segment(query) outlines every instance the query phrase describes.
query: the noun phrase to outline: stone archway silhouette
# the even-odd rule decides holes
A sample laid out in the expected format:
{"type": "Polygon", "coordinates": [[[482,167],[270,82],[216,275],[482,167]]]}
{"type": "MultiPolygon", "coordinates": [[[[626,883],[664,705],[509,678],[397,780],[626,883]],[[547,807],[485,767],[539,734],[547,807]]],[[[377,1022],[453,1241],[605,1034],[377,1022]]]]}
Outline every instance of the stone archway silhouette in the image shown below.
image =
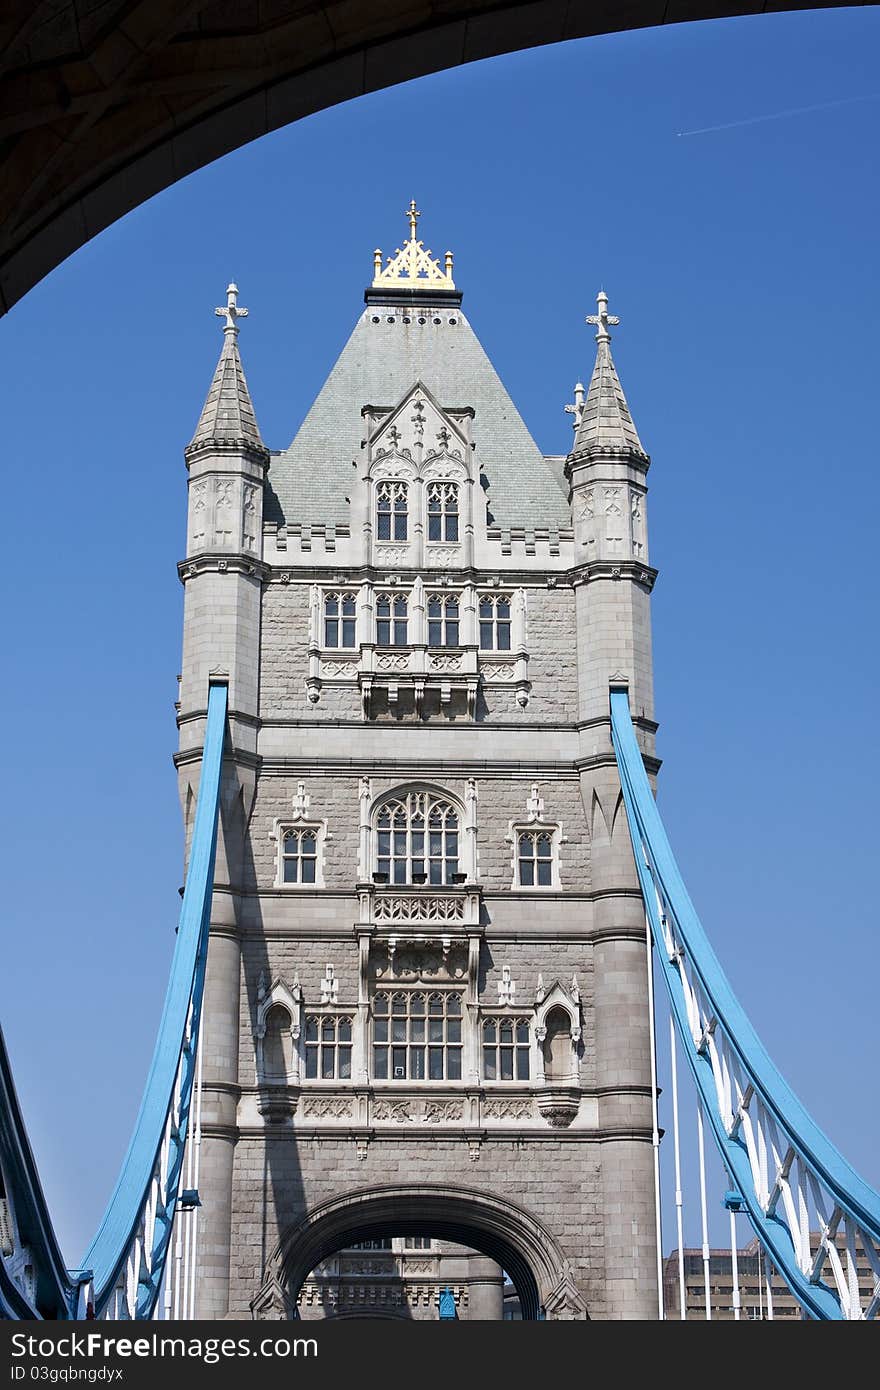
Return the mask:
{"type": "Polygon", "coordinates": [[[487,1191],[427,1184],[397,1184],[356,1190],[321,1203],[285,1232],[266,1266],[263,1286],[251,1305],[255,1318],[292,1317],[299,1289],[312,1269],[336,1250],[357,1241],[388,1236],[420,1235],[449,1240],[478,1250],[501,1265],[511,1277],[519,1296],[524,1320],[582,1320],[588,1317],[586,1306],[575,1285],[570,1266],[556,1240],[530,1212],[487,1191]]]}
{"type": "Polygon", "coordinates": [[[790,10],[847,6],[849,0],[712,0],[632,0],[624,7],[612,0],[452,0],[415,7],[405,0],[278,0],[271,6],[209,0],[109,0],[85,9],[73,0],[5,0],[0,21],[0,312],[6,311],[67,256],[126,213],[195,170],[269,132],[327,107],[407,80],[504,53],[599,34],[696,20],[790,10]]]}

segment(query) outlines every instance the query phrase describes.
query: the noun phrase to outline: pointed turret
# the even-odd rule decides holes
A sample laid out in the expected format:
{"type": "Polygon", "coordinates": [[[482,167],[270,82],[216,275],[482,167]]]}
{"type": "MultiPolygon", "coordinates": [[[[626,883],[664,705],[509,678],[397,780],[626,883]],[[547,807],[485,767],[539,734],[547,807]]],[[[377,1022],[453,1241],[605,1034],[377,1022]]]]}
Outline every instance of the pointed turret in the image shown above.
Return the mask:
{"type": "Polygon", "coordinates": [[[597,353],[595,366],[585,402],[575,407],[575,440],[572,453],[577,455],[597,448],[607,452],[634,453],[644,457],[645,453],[629,410],[612,358],[608,328],[619,324],[619,317],[607,313],[608,298],[603,290],[597,296],[598,314],[588,316],[586,322],[597,326],[597,353]]]}
{"type": "Polygon", "coordinates": [[[260,434],[237,343],[238,330],[237,319],[247,316],[248,310],[237,305],[238,288],[233,282],[227,287],[227,306],[215,308],[215,314],[224,318],[224,343],[211,385],[195,432],[187,451],[215,444],[251,446],[261,451],[266,450],[260,434]]]}

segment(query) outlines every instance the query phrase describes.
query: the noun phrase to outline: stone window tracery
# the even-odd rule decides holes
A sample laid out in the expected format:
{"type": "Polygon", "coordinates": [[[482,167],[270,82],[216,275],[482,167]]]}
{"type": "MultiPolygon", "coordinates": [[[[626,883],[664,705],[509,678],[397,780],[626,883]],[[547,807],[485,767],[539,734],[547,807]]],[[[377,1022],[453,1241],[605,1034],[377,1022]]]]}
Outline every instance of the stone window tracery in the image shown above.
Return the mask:
{"type": "Polygon", "coordinates": [[[481,650],[511,651],[511,600],[509,594],[487,595],[483,594],[479,601],[479,645],[481,650]]]}
{"type": "Polygon", "coordinates": [[[406,482],[382,481],[376,486],[377,523],[377,540],[382,541],[406,541],[408,537],[408,491],[406,482]]]}
{"type": "Polygon", "coordinates": [[[431,594],[428,598],[427,606],[428,622],[428,646],[432,648],[458,647],[460,643],[460,602],[458,594],[431,594]]]}
{"type": "Polygon", "coordinates": [[[528,1080],[530,1076],[530,1041],[528,1020],[499,1016],[484,1018],[482,1029],[483,1061],[483,1075],[485,1080],[528,1080]]]}
{"type": "Polygon", "coordinates": [[[374,996],[372,1008],[373,1050],[373,1075],[375,1080],[460,1080],[462,1075],[462,995],[452,991],[437,991],[427,994],[421,991],[380,992],[374,996]]]}
{"type": "Polygon", "coordinates": [[[304,1042],[306,1079],[349,1080],[352,1075],[352,1017],[332,1014],[313,1014],[306,1017],[304,1042]]]}
{"type": "Polygon", "coordinates": [[[428,540],[432,542],[457,542],[459,538],[459,507],[458,488],[456,484],[447,482],[433,482],[428,485],[427,494],[428,524],[428,540]]]}
{"type": "Polygon", "coordinates": [[[517,835],[517,867],[518,883],[520,887],[553,887],[554,847],[552,830],[520,830],[517,835]]]}
{"type": "Polygon", "coordinates": [[[337,592],[327,593],[324,598],[324,646],[328,648],[354,648],[356,644],[356,595],[350,592],[337,592]]]}
{"type": "Polygon", "coordinates": [[[375,871],[382,881],[394,884],[417,884],[426,882],[435,885],[451,884],[459,872],[460,834],[460,815],[453,803],[427,792],[413,791],[382,803],[375,814],[375,871]]]}
{"type": "Polygon", "coordinates": [[[408,638],[408,600],[405,594],[379,593],[376,599],[376,642],[379,647],[398,646],[406,646],[408,638]]]}
{"type": "Polygon", "coordinates": [[[282,836],[281,859],[281,882],[285,884],[302,884],[313,885],[317,883],[318,875],[318,830],[314,827],[285,829],[282,836]]]}

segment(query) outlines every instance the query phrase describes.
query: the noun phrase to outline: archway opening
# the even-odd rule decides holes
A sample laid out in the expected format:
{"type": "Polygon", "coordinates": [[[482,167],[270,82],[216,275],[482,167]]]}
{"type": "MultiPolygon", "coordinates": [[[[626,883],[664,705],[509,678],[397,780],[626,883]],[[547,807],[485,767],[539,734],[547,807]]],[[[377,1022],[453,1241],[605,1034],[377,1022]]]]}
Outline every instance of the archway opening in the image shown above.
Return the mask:
{"type": "MultiPolygon", "coordinates": [[[[471,1273],[473,1287],[480,1286],[469,1316],[481,1317],[480,1309],[504,1307],[504,1283],[510,1285],[508,1306],[514,1306],[522,1320],[540,1320],[570,1284],[568,1263],[551,1235],[527,1212],[488,1192],[423,1185],[386,1187],[357,1192],[324,1203],[287,1232],[268,1267],[266,1285],[253,1304],[256,1316],[269,1289],[282,1290],[288,1316],[295,1317],[304,1285],[324,1276],[338,1282],[346,1276],[344,1255],[357,1251],[373,1257],[361,1263],[375,1265],[377,1277],[387,1272],[390,1281],[399,1277],[400,1257],[421,1249],[434,1263],[420,1273],[434,1279],[431,1308],[438,1307],[444,1269],[471,1273]]],[[[348,1302],[361,1304],[355,1315],[372,1316],[366,1294],[348,1302]]],[[[576,1316],[587,1316],[582,1304],[576,1316]]]]}

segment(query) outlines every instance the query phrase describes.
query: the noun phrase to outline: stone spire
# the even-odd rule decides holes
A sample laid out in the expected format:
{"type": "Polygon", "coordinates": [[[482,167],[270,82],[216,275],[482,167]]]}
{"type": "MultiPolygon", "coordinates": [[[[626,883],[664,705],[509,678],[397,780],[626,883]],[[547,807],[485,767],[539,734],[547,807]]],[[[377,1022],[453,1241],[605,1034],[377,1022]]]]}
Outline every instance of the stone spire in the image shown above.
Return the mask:
{"type": "Polygon", "coordinates": [[[237,344],[238,329],[237,320],[247,316],[249,310],[237,304],[238,288],[233,282],[227,287],[227,305],[215,309],[215,314],[224,319],[224,342],[216,370],[195,433],[187,451],[207,445],[220,443],[251,446],[265,453],[265,447],[260,435],[237,344]]]}
{"type": "Polygon", "coordinates": [[[611,355],[609,326],[617,326],[619,317],[607,313],[608,298],[603,290],[597,296],[597,314],[586,317],[586,322],[596,326],[597,357],[591,381],[582,410],[565,408],[575,415],[575,438],[572,453],[577,454],[595,449],[610,452],[634,453],[646,456],[628,407],[611,355]]]}

